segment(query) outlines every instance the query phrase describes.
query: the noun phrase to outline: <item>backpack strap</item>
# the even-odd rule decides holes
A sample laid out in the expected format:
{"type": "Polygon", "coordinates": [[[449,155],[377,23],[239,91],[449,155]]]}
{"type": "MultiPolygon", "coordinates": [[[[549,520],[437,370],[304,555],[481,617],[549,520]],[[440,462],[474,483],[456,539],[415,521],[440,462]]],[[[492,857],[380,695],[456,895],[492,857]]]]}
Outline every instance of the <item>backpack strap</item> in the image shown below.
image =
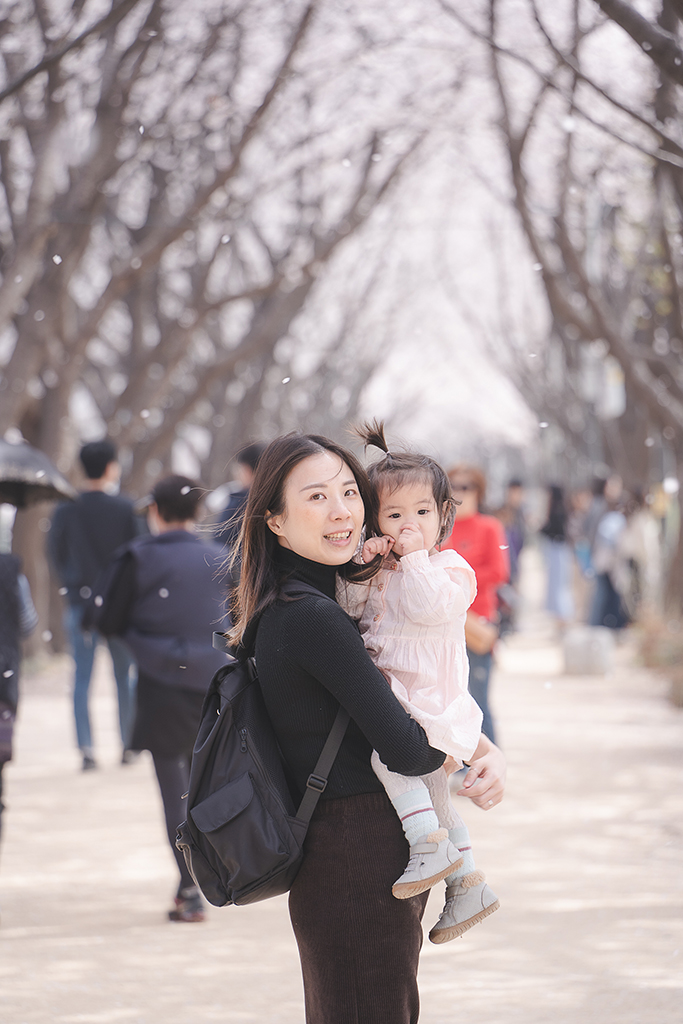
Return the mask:
{"type": "Polygon", "coordinates": [[[334,722],[313,772],[308,778],[305,792],[296,815],[298,819],[308,824],[320,797],[327,785],[328,777],[347,729],[350,718],[348,711],[340,705],[334,722]]]}
{"type": "MultiPolygon", "coordinates": [[[[350,718],[348,711],[340,706],[332,727],[313,771],[309,776],[306,785],[306,790],[297,811],[297,819],[308,825],[320,797],[327,785],[328,777],[344,737],[350,718]]],[[[329,600],[334,600],[304,581],[288,580],[281,585],[280,592],[289,595],[304,593],[310,593],[329,600]]],[[[231,647],[225,633],[213,632],[213,647],[234,656],[236,650],[231,647]]]]}

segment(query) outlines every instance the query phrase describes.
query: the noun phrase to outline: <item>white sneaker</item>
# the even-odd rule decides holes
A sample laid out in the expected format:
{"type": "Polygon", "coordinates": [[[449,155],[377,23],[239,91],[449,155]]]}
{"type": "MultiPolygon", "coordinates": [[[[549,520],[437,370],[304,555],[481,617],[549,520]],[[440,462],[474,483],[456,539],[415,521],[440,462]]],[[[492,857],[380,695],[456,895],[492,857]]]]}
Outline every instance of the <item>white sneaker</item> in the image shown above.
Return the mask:
{"type": "Polygon", "coordinates": [[[421,838],[410,847],[410,858],[405,871],[392,887],[392,894],[399,899],[406,899],[424,892],[462,865],[463,859],[458,849],[449,839],[447,829],[440,829],[421,838]]]}
{"type": "Polygon", "coordinates": [[[486,883],[482,872],[473,872],[459,880],[458,884],[448,885],[446,889],[446,903],[438,921],[429,934],[429,939],[436,944],[444,943],[459,936],[499,908],[499,900],[486,883]]]}

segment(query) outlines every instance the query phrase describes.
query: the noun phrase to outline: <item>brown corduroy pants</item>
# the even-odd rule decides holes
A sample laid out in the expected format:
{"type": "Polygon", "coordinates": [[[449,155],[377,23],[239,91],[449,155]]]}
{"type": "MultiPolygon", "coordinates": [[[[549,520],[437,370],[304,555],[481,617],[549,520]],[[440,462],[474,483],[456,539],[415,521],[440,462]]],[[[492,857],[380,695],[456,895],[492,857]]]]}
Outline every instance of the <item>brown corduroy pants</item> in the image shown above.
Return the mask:
{"type": "Polygon", "coordinates": [[[301,958],[306,1007],[306,1024],[417,1024],[419,1013],[417,970],[422,938],[421,920],[429,893],[407,900],[397,900],[390,889],[407,865],[409,848],[395,811],[384,793],[374,793],[320,802],[309,827],[302,866],[291,889],[289,900],[290,915],[301,958]]]}

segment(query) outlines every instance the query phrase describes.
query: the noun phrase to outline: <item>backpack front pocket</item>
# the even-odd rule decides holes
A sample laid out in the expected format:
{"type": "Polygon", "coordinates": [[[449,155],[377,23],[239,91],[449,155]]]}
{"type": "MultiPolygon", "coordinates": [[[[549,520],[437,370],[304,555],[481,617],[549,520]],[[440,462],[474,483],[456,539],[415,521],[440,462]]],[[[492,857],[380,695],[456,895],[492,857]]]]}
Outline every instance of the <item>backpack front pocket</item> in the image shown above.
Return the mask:
{"type": "Polygon", "coordinates": [[[194,807],[190,812],[194,824],[205,836],[228,871],[231,889],[241,889],[273,870],[274,859],[286,863],[291,853],[275,823],[274,814],[278,815],[278,807],[271,810],[250,773],[246,773],[219,789],[194,807]]]}

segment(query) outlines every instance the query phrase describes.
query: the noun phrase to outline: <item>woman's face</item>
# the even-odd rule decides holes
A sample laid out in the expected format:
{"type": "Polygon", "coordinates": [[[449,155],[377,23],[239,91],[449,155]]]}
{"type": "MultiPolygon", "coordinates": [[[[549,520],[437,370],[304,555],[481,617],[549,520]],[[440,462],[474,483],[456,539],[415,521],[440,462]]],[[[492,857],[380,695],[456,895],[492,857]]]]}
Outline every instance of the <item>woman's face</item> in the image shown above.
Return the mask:
{"type": "Polygon", "coordinates": [[[328,451],[308,457],[294,467],[285,481],[284,494],[284,513],[268,518],[268,524],[281,545],[312,561],[328,565],[340,565],[350,560],[358,545],[364,520],[365,510],[355,478],[349,467],[337,456],[328,451]]]}
{"type": "Polygon", "coordinates": [[[475,483],[467,473],[460,475],[454,475],[451,479],[452,495],[455,500],[462,503],[457,506],[456,515],[456,521],[470,518],[478,513],[478,491],[475,483]]]}

